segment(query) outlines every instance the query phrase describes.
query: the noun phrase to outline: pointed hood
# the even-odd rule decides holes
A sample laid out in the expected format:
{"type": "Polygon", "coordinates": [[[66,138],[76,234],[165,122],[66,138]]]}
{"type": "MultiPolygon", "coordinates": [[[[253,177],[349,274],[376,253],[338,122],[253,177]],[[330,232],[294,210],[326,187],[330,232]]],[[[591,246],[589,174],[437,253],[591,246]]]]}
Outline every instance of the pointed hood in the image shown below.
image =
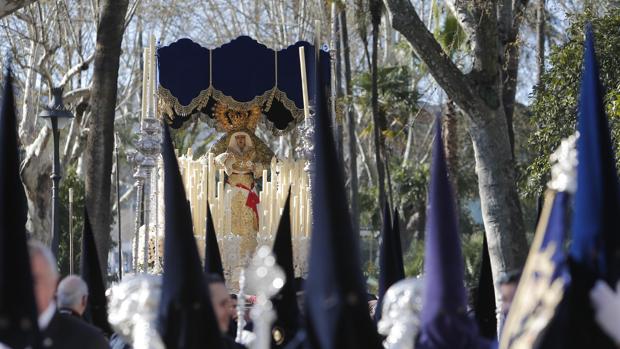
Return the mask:
{"type": "Polygon", "coordinates": [[[0,263],[0,320],[7,325],[0,327],[0,341],[12,348],[34,347],[37,334],[37,315],[27,243],[27,238],[25,226],[27,219],[27,202],[19,171],[20,164],[18,146],[17,125],[15,111],[11,71],[8,69],[4,78],[2,105],[0,111],[0,263]]]}
{"type": "Polygon", "coordinates": [[[290,213],[290,189],[280,220],[274,242],[272,251],[276,259],[276,263],[284,270],[286,277],[286,281],[279,293],[272,298],[272,302],[277,315],[277,319],[273,327],[274,331],[279,330],[281,340],[276,341],[272,341],[272,348],[283,348],[295,335],[299,326],[299,312],[295,287],[295,280],[293,253],[291,228],[290,213]]]}
{"type": "Polygon", "coordinates": [[[425,297],[422,318],[423,324],[428,324],[441,314],[457,314],[465,311],[467,305],[464,284],[464,268],[455,205],[455,201],[451,183],[448,177],[439,118],[435,124],[435,137],[433,147],[427,218],[424,267],[425,283],[425,297]]]}
{"type": "Polygon", "coordinates": [[[225,280],[222,261],[218,243],[210,208],[208,202],[207,205],[206,230],[205,235],[205,262],[204,266],[205,270],[205,274],[216,274],[220,275],[225,280]]]}
{"type": "MultiPolygon", "coordinates": [[[[366,298],[366,289],[360,264],[360,260],[358,235],[353,232],[348,207],[342,169],[337,158],[328,108],[326,103],[329,89],[329,59],[327,53],[321,51],[319,64],[316,63],[314,91],[315,103],[314,160],[312,190],[312,208],[313,220],[311,245],[309,259],[309,272],[305,286],[305,298],[308,347],[316,349],[355,348],[381,348],[381,342],[369,314],[366,298]]],[[[314,53],[309,49],[305,57],[313,57],[314,53]]]]}
{"type": "Polygon", "coordinates": [[[402,245],[400,230],[400,217],[397,208],[394,208],[394,211],[392,217],[393,218],[392,227],[394,239],[395,252],[396,260],[396,268],[398,276],[402,275],[399,280],[405,278],[405,274],[402,245]]]}
{"type": "Polygon", "coordinates": [[[388,201],[384,202],[383,219],[383,223],[381,231],[382,238],[379,253],[379,279],[378,302],[375,313],[375,319],[378,321],[381,317],[383,297],[388,289],[395,283],[404,278],[404,270],[402,262],[402,253],[400,250],[400,237],[395,234],[399,233],[393,230],[394,222],[390,215],[390,209],[388,201]]]}
{"type": "Polygon", "coordinates": [[[167,349],[217,348],[221,347],[221,335],[215,317],[207,287],[204,282],[203,271],[201,265],[193,232],[191,213],[183,185],[168,126],[163,124],[163,136],[162,153],[164,168],[165,237],[164,248],[164,261],[162,287],[158,318],[158,329],[167,349]]]}
{"type": "Polygon", "coordinates": [[[568,317],[569,327],[565,333],[569,333],[568,348],[594,347],[602,349],[616,347],[608,337],[604,335],[594,320],[594,314],[588,297],[596,279],[602,279],[615,288],[619,277],[620,269],[618,264],[620,241],[620,200],[613,148],[603,102],[605,93],[599,81],[599,71],[595,51],[594,35],[591,24],[586,24],[584,59],[578,113],[577,127],[579,134],[577,142],[577,188],[575,193],[573,215],[571,224],[572,242],[569,252],[571,262],[570,267],[571,282],[566,297],[569,303],[568,317]]]}
{"type": "Polygon", "coordinates": [[[111,336],[113,332],[108,322],[106,289],[101,268],[99,262],[95,239],[92,230],[87,210],[85,207],[84,212],[84,224],[82,236],[81,255],[80,269],[81,277],[87,285],[89,293],[87,307],[84,314],[84,318],[91,323],[102,330],[106,335],[111,336]]]}
{"type": "Polygon", "coordinates": [[[497,338],[497,330],[496,309],[493,278],[486,235],[483,237],[482,258],[480,265],[480,274],[475,296],[474,305],[475,316],[482,336],[486,338],[493,339],[497,338]]]}
{"type": "Polygon", "coordinates": [[[572,225],[573,241],[570,252],[572,258],[600,278],[605,278],[614,288],[620,272],[617,257],[620,244],[620,200],[613,148],[603,101],[605,94],[599,80],[599,71],[595,53],[593,32],[591,24],[587,24],[586,31],[584,62],[578,112],[578,125],[579,137],[577,143],[578,158],[577,177],[577,187],[572,225]]]}

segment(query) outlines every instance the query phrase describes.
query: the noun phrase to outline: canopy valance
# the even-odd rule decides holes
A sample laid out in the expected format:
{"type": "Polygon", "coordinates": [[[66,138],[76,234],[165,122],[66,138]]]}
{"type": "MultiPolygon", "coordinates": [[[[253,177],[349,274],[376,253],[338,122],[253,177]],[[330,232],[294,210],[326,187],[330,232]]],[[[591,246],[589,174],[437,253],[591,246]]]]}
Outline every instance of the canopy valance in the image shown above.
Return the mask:
{"type": "MultiPolygon", "coordinates": [[[[202,112],[212,121],[215,117],[215,106],[219,104],[240,112],[247,112],[258,106],[268,126],[276,134],[286,132],[303,119],[303,99],[299,52],[299,47],[304,47],[310,101],[313,101],[315,61],[315,47],[307,42],[298,42],[282,50],[273,50],[246,36],[241,36],[215,49],[205,48],[189,39],[181,39],[157,50],[159,80],[158,91],[159,114],[168,120],[172,127],[178,128],[195,113],[202,112]]],[[[320,49],[322,72],[329,76],[329,53],[320,49]]]]}

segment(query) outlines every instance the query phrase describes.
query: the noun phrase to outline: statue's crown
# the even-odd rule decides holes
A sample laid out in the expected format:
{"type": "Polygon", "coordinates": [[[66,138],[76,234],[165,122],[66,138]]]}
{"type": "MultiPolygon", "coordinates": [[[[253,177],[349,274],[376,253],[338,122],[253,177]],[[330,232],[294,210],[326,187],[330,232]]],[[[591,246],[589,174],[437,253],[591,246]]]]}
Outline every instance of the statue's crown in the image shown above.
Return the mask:
{"type": "Polygon", "coordinates": [[[232,132],[244,130],[254,131],[261,116],[261,111],[260,106],[256,105],[247,110],[235,110],[230,108],[227,104],[219,102],[214,106],[214,114],[217,121],[224,131],[228,132],[232,132]]]}

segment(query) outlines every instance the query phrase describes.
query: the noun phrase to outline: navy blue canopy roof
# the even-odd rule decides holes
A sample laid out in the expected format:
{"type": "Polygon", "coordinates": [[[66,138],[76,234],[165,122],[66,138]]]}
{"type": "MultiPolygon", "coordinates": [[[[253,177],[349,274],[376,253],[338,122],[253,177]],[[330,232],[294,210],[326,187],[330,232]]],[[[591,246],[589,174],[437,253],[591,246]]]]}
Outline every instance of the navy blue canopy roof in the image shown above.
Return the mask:
{"type": "MultiPolygon", "coordinates": [[[[307,42],[301,41],[282,50],[277,51],[264,46],[248,36],[241,36],[215,49],[207,49],[189,39],[184,38],[157,50],[159,77],[159,97],[160,113],[169,120],[172,127],[178,127],[194,113],[201,112],[213,118],[212,108],[217,103],[224,103],[231,109],[242,111],[247,110],[256,105],[260,106],[268,124],[276,134],[289,130],[299,121],[303,119],[303,101],[299,51],[299,47],[305,47],[306,67],[308,79],[308,91],[313,91],[314,62],[315,47],[307,42]]],[[[329,64],[329,52],[320,50],[322,64],[329,64]]],[[[310,95],[310,100],[315,99],[310,95]]]]}

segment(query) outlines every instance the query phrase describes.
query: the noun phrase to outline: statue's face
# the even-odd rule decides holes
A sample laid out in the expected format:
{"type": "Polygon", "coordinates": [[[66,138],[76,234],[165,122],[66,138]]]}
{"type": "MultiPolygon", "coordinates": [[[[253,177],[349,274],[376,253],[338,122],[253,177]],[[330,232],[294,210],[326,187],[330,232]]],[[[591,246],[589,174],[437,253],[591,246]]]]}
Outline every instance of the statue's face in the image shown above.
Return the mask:
{"type": "Polygon", "coordinates": [[[245,135],[238,135],[234,137],[236,138],[235,139],[237,144],[239,148],[239,149],[243,150],[245,148],[246,144],[246,139],[245,135]]]}

